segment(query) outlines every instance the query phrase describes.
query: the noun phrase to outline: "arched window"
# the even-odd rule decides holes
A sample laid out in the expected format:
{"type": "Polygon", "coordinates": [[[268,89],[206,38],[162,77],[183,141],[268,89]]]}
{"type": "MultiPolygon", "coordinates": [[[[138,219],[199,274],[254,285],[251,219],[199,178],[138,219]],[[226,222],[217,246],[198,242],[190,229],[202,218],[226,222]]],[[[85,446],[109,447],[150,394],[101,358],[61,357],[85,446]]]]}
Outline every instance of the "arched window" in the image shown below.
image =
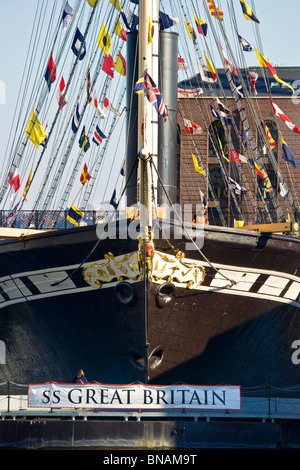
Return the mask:
{"type": "Polygon", "coordinates": [[[228,164],[224,157],[228,158],[228,146],[223,126],[221,120],[214,120],[209,127],[209,134],[208,153],[209,157],[208,168],[212,191],[209,190],[208,197],[210,200],[219,199],[226,199],[228,195],[228,188],[222,172],[221,165],[227,166],[228,164]]]}
{"type": "Polygon", "coordinates": [[[214,120],[209,127],[209,156],[214,156],[221,155],[223,151],[226,157],[228,154],[228,146],[223,126],[221,121],[219,120],[214,120]]]}
{"type": "MultiPolygon", "coordinates": [[[[276,167],[278,156],[278,131],[276,123],[270,120],[262,121],[258,129],[257,137],[258,157],[258,164],[263,167],[266,172],[268,178],[263,179],[259,175],[257,178],[257,182],[265,199],[270,199],[269,185],[271,184],[276,195],[277,181],[277,172],[275,167],[274,169],[274,162],[276,167]],[[269,154],[271,149],[275,159],[275,163],[269,154]]],[[[260,194],[257,194],[257,198],[260,199],[260,194]]]]}
{"type": "Polygon", "coordinates": [[[262,121],[258,129],[257,141],[258,145],[258,157],[264,157],[269,158],[269,149],[271,149],[276,159],[278,154],[278,131],[276,123],[270,120],[262,121]]]}

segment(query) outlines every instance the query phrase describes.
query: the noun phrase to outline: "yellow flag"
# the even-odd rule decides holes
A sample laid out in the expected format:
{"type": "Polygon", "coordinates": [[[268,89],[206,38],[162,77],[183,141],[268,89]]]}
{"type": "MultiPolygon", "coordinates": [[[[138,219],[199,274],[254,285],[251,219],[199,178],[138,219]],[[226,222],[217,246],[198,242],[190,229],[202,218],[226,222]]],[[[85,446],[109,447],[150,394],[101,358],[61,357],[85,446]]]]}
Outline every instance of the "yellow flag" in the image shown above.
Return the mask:
{"type": "Polygon", "coordinates": [[[189,23],[185,21],[185,25],[190,39],[194,40],[192,41],[195,42],[196,40],[196,36],[193,28],[190,23],[189,23]]]}
{"type": "Polygon", "coordinates": [[[271,150],[272,148],[273,150],[276,146],[276,143],[272,136],[268,127],[265,123],[264,121],[263,124],[267,138],[269,142],[271,150]]]}
{"type": "Polygon", "coordinates": [[[29,138],[34,144],[37,148],[42,143],[47,136],[47,135],[41,124],[38,120],[35,113],[35,110],[33,109],[26,129],[25,132],[29,138]]]}
{"type": "Polygon", "coordinates": [[[23,194],[23,198],[24,198],[26,202],[27,200],[26,195],[30,185],[32,179],[33,169],[31,168],[30,174],[27,180],[24,190],[23,194]]]}
{"type": "Polygon", "coordinates": [[[294,90],[291,85],[287,83],[282,80],[277,76],[277,72],[275,68],[271,65],[259,51],[255,48],[259,63],[261,67],[267,67],[273,76],[276,81],[282,84],[283,84],[292,90],[294,94],[294,90]]]}
{"type": "Polygon", "coordinates": [[[99,35],[97,41],[98,42],[99,46],[104,52],[107,56],[109,53],[110,47],[112,42],[111,37],[108,32],[103,22],[102,24],[99,35]]]}
{"type": "Polygon", "coordinates": [[[98,5],[100,0],[87,0],[88,4],[92,7],[94,7],[96,2],[97,2],[96,6],[98,5]]]}
{"type": "Polygon", "coordinates": [[[149,21],[148,28],[148,44],[152,43],[153,39],[153,35],[154,31],[153,23],[151,18],[149,15],[149,18],[148,23],[149,21]]]}
{"type": "Polygon", "coordinates": [[[219,137],[219,134],[217,133],[218,140],[221,152],[222,155],[224,159],[228,162],[229,162],[229,159],[225,156],[222,145],[221,141],[219,137]]]}
{"type": "Polygon", "coordinates": [[[126,41],[126,32],[123,27],[119,19],[119,17],[117,17],[116,20],[113,32],[115,34],[125,41],[126,41]]]}
{"type": "Polygon", "coordinates": [[[122,55],[120,51],[118,51],[115,63],[114,69],[123,76],[126,76],[126,62],[125,58],[122,55]]]}
{"type": "Polygon", "coordinates": [[[203,175],[205,175],[205,172],[203,168],[198,165],[198,163],[197,159],[193,153],[192,156],[194,164],[195,170],[199,173],[203,175]]]}
{"type": "Polygon", "coordinates": [[[123,11],[121,7],[120,2],[119,0],[109,0],[110,2],[114,7],[117,11],[121,12],[123,11]]]}

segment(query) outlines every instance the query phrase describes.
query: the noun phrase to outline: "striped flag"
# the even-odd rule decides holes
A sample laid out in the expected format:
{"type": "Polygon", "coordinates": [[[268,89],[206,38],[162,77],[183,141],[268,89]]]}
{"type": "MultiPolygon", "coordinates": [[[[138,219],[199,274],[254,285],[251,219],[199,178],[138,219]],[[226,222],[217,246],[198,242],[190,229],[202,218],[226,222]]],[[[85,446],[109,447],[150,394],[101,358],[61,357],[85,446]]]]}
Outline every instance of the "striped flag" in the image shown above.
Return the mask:
{"type": "Polygon", "coordinates": [[[207,1],[211,15],[223,21],[223,17],[224,15],[223,13],[218,6],[215,1],[211,0],[207,0],[207,1]]]}
{"type": "Polygon", "coordinates": [[[201,88],[197,88],[185,89],[178,87],[177,92],[178,98],[192,98],[200,96],[202,93],[203,95],[203,89],[201,88]]]}
{"type": "Polygon", "coordinates": [[[79,224],[80,219],[84,216],[84,212],[81,211],[72,204],[68,212],[67,216],[67,220],[73,224],[74,225],[78,226],[79,224]]]}
{"type": "Polygon", "coordinates": [[[260,22],[254,14],[253,12],[245,1],[246,0],[240,0],[241,8],[242,6],[242,11],[246,20],[250,20],[255,22],[259,24],[260,24],[260,22]]]}
{"type": "Polygon", "coordinates": [[[102,140],[107,138],[103,132],[100,129],[98,125],[96,125],[96,129],[94,133],[94,134],[92,141],[98,146],[101,142],[102,144],[102,140]]]}

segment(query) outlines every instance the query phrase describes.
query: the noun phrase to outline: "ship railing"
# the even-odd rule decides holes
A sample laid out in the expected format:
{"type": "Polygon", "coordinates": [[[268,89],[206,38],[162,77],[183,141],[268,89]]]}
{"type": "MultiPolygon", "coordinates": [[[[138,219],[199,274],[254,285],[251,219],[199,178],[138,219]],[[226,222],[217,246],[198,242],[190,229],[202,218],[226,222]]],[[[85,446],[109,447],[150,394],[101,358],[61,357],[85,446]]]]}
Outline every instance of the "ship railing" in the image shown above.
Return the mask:
{"type": "Polygon", "coordinates": [[[189,410],[185,408],[173,410],[158,409],[154,410],[137,409],[127,410],[106,409],[96,408],[91,409],[81,408],[72,409],[68,408],[33,408],[28,406],[28,385],[9,382],[0,383],[0,420],[27,418],[51,418],[79,420],[119,420],[126,421],[167,420],[175,419],[189,421],[228,419],[241,419],[267,421],[274,421],[282,419],[300,419],[300,385],[296,386],[280,388],[267,385],[257,387],[241,389],[241,410],[217,410],[209,409],[189,410]]]}
{"type": "MultiPolygon", "coordinates": [[[[11,211],[1,210],[0,213],[0,227],[19,228],[41,229],[45,230],[49,229],[62,229],[75,227],[67,220],[68,210],[58,211],[29,211],[19,210],[13,218],[11,211]]],[[[93,225],[99,223],[104,223],[111,219],[114,220],[122,219],[126,217],[125,211],[119,211],[115,213],[112,206],[106,210],[82,210],[83,215],[79,222],[79,226],[93,225]]]]}

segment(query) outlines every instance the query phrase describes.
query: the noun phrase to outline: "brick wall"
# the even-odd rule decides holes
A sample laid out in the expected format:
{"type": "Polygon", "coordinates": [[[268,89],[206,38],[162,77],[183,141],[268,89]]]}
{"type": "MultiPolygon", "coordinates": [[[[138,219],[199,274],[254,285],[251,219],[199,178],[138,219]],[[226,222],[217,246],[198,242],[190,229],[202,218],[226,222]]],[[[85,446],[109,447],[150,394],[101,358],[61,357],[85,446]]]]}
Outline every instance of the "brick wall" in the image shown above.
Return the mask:
{"type": "MultiPolygon", "coordinates": [[[[209,149],[208,128],[215,119],[211,114],[210,104],[217,110],[217,106],[212,98],[202,97],[198,98],[179,98],[178,103],[178,123],[180,130],[180,204],[199,204],[199,189],[208,196],[207,178],[195,171],[191,153],[197,156],[198,162],[204,169],[207,175],[209,164],[215,163],[220,166],[218,158],[209,155],[209,149]],[[201,126],[202,132],[191,135],[186,134],[183,118],[189,119],[201,126]]],[[[264,120],[273,121],[291,150],[298,164],[297,169],[283,160],[280,137],[278,132],[278,167],[289,189],[293,195],[296,206],[300,206],[299,190],[300,186],[300,135],[291,131],[280,118],[275,116],[269,99],[265,97],[252,98],[251,104],[245,99],[241,99],[253,138],[254,147],[257,147],[257,124],[264,120]],[[250,111],[254,107],[255,113],[250,111]]],[[[249,168],[247,164],[242,165],[243,176],[241,176],[241,165],[232,162],[230,157],[230,163],[219,156],[221,163],[233,178],[239,173],[240,177],[239,182],[250,190],[242,199],[243,215],[246,223],[258,223],[256,207],[263,209],[264,204],[258,200],[255,189],[257,177],[249,168]]],[[[210,210],[219,205],[225,215],[229,225],[233,226],[233,218],[240,218],[235,206],[235,200],[229,192],[228,196],[219,199],[218,202],[210,200],[209,205],[210,210]]],[[[278,97],[273,100],[290,119],[295,124],[300,127],[300,107],[293,103],[291,97],[278,97]]],[[[266,198],[265,203],[271,212],[273,207],[279,204],[283,215],[293,217],[295,211],[290,204],[277,194],[276,186],[274,204],[266,198]]],[[[236,134],[234,126],[227,126],[231,136],[232,145],[236,151],[245,155],[249,158],[257,158],[257,154],[253,155],[249,144],[247,152],[241,147],[240,139],[236,134]]],[[[241,134],[242,126],[233,98],[220,98],[221,102],[231,110],[239,133],[241,134]]],[[[261,166],[265,167],[269,157],[265,159],[257,159],[261,166]]],[[[241,196],[236,196],[237,203],[241,204],[241,196]]]]}

